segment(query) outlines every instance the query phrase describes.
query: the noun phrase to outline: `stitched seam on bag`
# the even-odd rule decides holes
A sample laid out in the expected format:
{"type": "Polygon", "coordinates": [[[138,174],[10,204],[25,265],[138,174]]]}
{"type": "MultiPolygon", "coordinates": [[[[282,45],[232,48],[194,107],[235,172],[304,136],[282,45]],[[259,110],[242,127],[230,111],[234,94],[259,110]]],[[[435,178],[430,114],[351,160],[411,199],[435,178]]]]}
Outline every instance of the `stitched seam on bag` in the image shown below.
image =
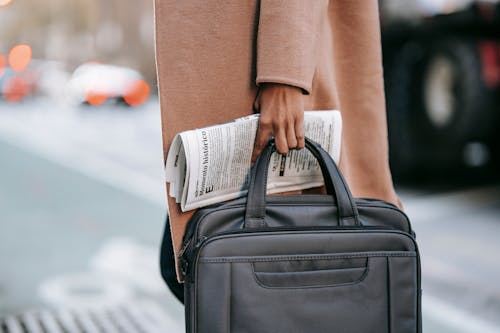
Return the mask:
{"type": "Polygon", "coordinates": [[[266,211],[266,199],[268,180],[268,174],[269,166],[271,159],[272,155],[276,149],[274,141],[271,146],[274,147],[268,157],[266,157],[267,161],[267,166],[264,170],[264,187],[263,191],[264,191],[261,203],[262,205],[260,215],[262,218],[261,227],[264,227],[266,224],[264,220],[266,211]]]}
{"type": "MultiPolygon", "coordinates": [[[[255,221],[258,223],[258,227],[265,227],[266,225],[264,218],[265,217],[266,207],[266,201],[265,201],[267,185],[267,181],[269,165],[269,162],[266,164],[268,164],[266,168],[264,168],[264,175],[263,177],[265,185],[263,190],[264,192],[263,196],[264,198],[261,202],[259,199],[259,203],[261,207],[258,213],[261,217],[257,218],[246,218],[247,221],[255,221]]],[[[268,158],[267,156],[263,156],[263,158],[269,159],[270,162],[270,160],[273,153],[273,151],[269,154],[268,158]]],[[[255,183],[255,177],[256,173],[254,173],[252,179],[255,183]]]]}
{"type": "Polygon", "coordinates": [[[368,275],[370,268],[370,262],[371,261],[367,260],[366,267],[361,277],[357,280],[350,282],[336,284],[326,285],[307,286],[285,287],[274,287],[266,285],[259,280],[255,273],[254,265],[252,265],[253,269],[253,274],[254,279],[259,286],[263,288],[270,289],[278,290],[293,289],[301,289],[324,288],[328,288],[337,287],[352,286],[360,283],[364,281],[368,275]]]}
{"type": "Polygon", "coordinates": [[[392,308],[391,308],[393,305],[391,301],[391,265],[390,258],[388,257],[386,258],[387,272],[387,280],[386,278],[387,284],[386,288],[387,292],[388,313],[388,333],[392,333],[392,320],[391,316],[392,308]]]}
{"type": "Polygon", "coordinates": [[[322,255],[300,255],[266,256],[245,256],[223,257],[212,257],[200,258],[199,261],[205,263],[213,263],[236,262],[267,262],[291,260],[318,260],[341,259],[372,257],[416,257],[416,253],[412,251],[401,251],[399,252],[378,252],[358,253],[344,254],[322,255]]]}
{"type": "Polygon", "coordinates": [[[232,287],[232,283],[233,279],[232,276],[232,272],[233,268],[231,262],[229,265],[229,292],[227,296],[228,300],[226,301],[227,303],[227,307],[226,311],[227,315],[226,330],[227,333],[230,333],[231,331],[231,303],[232,287]]]}

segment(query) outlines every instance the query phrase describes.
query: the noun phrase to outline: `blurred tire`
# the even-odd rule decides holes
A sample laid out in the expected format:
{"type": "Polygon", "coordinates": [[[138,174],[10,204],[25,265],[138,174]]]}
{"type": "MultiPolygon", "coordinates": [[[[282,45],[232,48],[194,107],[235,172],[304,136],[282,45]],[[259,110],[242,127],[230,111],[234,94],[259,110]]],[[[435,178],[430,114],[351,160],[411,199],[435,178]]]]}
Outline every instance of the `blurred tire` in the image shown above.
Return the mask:
{"type": "MultiPolygon", "coordinates": [[[[394,59],[386,77],[387,87],[389,134],[391,167],[396,178],[414,178],[418,172],[455,171],[473,165],[464,156],[464,147],[470,142],[488,143],[493,136],[498,118],[494,108],[494,93],[485,86],[482,77],[482,69],[476,45],[470,41],[446,38],[438,42],[422,43],[411,43],[404,45],[394,59]]],[[[476,167],[487,163],[487,161],[477,161],[476,167]]]]}
{"type": "Polygon", "coordinates": [[[441,41],[431,44],[423,60],[419,80],[420,90],[415,92],[421,96],[418,100],[423,113],[419,124],[431,142],[441,142],[447,145],[463,143],[470,140],[484,140],[489,139],[496,125],[497,113],[494,109],[494,93],[485,86],[482,75],[482,68],[476,42],[454,39],[446,39],[441,41]]]}

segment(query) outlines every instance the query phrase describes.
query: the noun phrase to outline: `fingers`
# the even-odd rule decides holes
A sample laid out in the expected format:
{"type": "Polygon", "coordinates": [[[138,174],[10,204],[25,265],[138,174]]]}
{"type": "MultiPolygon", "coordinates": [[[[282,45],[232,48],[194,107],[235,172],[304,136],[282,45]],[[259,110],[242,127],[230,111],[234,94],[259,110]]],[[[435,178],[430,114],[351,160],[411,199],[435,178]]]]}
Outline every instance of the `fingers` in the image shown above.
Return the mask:
{"type": "Polygon", "coordinates": [[[251,160],[252,166],[255,161],[256,161],[257,157],[261,154],[267,143],[270,136],[271,136],[272,132],[272,127],[268,124],[260,120],[259,123],[258,127],[254,144],[254,148],[252,154],[251,160]]]}
{"type": "Polygon", "coordinates": [[[259,123],[257,131],[251,159],[252,164],[255,162],[265,147],[271,135],[274,135],[277,153],[286,154],[291,149],[299,149],[305,147],[304,134],[304,110],[302,89],[282,84],[275,84],[269,83],[261,85],[253,105],[255,111],[260,113],[259,123]]]}
{"type": "Polygon", "coordinates": [[[276,149],[280,154],[284,154],[288,153],[289,147],[288,145],[286,131],[287,131],[285,127],[276,127],[274,128],[275,136],[275,141],[276,149]]]}
{"type": "Polygon", "coordinates": [[[286,136],[288,144],[287,146],[289,149],[293,149],[297,148],[298,141],[297,141],[295,125],[295,120],[292,119],[292,120],[288,122],[286,130],[286,136]]]}
{"type": "Polygon", "coordinates": [[[262,152],[271,136],[274,135],[275,139],[275,143],[278,153],[283,154],[287,154],[289,147],[285,128],[275,124],[271,126],[269,122],[260,120],[259,123],[254,144],[254,148],[252,154],[251,161],[252,165],[256,161],[258,157],[262,152]]]}
{"type": "Polygon", "coordinates": [[[284,154],[288,153],[289,149],[303,148],[305,144],[304,142],[303,117],[300,117],[294,121],[289,121],[287,126],[279,122],[274,122],[271,126],[267,120],[260,120],[258,127],[251,159],[252,164],[256,161],[257,157],[261,154],[267,143],[271,135],[274,135],[276,148],[279,154],[284,154]]]}
{"type": "Polygon", "coordinates": [[[297,149],[301,149],[305,147],[305,143],[304,122],[304,114],[303,112],[299,114],[299,115],[295,120],[294,126],[295,132],[295,138],[297,143],[296,146],[297,149]]]}

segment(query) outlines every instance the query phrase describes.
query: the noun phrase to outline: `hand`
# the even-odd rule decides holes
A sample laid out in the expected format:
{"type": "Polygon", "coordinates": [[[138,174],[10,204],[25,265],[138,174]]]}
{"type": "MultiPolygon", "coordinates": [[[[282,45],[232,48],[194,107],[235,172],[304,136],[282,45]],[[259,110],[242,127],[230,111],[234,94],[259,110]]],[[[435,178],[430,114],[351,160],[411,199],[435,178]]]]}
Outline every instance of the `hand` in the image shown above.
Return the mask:
{"type": "Polygon", "coordinates": [[[303,94],[300,88],[284,84],[270,83],[262,83],[254,105],[255,110],[260,113],[260,117],[251,160],[252,165],[262,152],[270,136],[273,135],[278,153],[283,154],[288,153],[289,149],[300,149],[305,146],[304,135],[304,111],[303,94]]]}

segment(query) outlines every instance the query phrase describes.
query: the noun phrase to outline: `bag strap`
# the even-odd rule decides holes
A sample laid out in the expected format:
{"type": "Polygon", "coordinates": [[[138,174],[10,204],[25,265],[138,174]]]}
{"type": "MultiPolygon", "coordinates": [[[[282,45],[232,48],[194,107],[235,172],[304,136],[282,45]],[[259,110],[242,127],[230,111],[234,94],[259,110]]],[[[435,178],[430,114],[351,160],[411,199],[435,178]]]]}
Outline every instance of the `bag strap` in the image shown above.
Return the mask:
{"type": "MultiPolygon", "coordinates": [[[[317,143],[306,137],[305,140],[305,146],[319,162],[328,194],[333,195],[338,207],[338,220],[339,226],[355,226],[360,225],[358,212],[350,191],[341,173],[336,164],[328,153],[317,143]]],[[[274,138],[270,138],[264,150],[255,163],[251,171],[250,181],[248,189],[244,227],[245,228],[265,227],[266,201],[266,195],[268,172],[271,155],[276,151],[274,138]]]]}

